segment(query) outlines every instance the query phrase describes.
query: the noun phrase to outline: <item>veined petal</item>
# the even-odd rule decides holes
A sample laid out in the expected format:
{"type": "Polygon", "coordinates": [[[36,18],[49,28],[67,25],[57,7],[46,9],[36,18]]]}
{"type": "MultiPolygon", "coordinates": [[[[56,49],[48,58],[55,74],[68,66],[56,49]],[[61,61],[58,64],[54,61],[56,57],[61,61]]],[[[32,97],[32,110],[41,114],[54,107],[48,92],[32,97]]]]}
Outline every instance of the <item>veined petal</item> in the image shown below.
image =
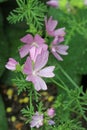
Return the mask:
{"type": "Polygon", "coordinates": [[[52,52],[52,54],[58,59],[56,60],[63,61],[62,57],[56,52],[52,52]]]}
{"type": "Polygon", "coordinates": [[[36,34],[34,38],[34,42],[35,42],[40,45],[44,43],[45,43],[45,41],[40,35],[36,34]]]}
{"type": "Polygon", "coordinates": [[[56,50],[56,52],[62,55],[67,55],[69,53],[63,50],[58,50],[60,49],[56,50]]]}
{"type": "Polygon", "coordinates": [[[30,57],[28,57],[24,65],[23,72],[28,75],[31,74],[32,74],[32,62],[30,57]]]}
{"type": "Polygon", "coordinates": [[[16,70],[16,66],[18,63],[15,59],[11,58],[9,58],[9,60],[5,66],[7,69],[12,70],[16,70]]]}
{"type": "Polygon", "coordinates": [[[25,57],[29,52],[30,47],[28,46],[30,45],[25,45],[19,49],[19,53],[21,58],[25,57]]]}
{"type": "Polygon", "coordinates": [[[65,34],[65,28],[61,28],[56,30],[55,29],[55,34],[53,35],[58,36],[65,36],[66,32],[65,34]]]}
{"type": "Polygon", "coordinates": [[[48,60],[49,51],[48,53],[48,51],[44,51],[42,50],[41,54],[38,55],[36,59],[35,66],[35,71],[37,71],[44,67],[46,64],[48,60]]]}
{"type": "Polygon", "coordinates": [[[52,17],[52,15],[48,20],[47,22],[47,17],[45,17],[45,22],[46,30],[48,34],[51,33],[53,34],[54,33],[54,29],[55,29],[58,23],[57,20],[53,20],[52,17]]]}
{"type": "Polygon", "coordinates": [[[6,68],[10,70],[15,70],[16,68],[16,66],[14,65],[12,65],[8,63],[8,64],[5,65],[6,68]]]}
{"type": "Polygon", "coordinates": [[[42,49],[41,47],[37,48],[35,46],[31,48],[30,51],[30,55],[31,59],[35,62],[38,55],[41,53],[42,49]]]}
{"type": "Polygon", "coordinates": [[[59,50],[62,50],[66,51],[69,47],[70,46],[64,45],[58,45],[59,50]]]}
{"type": "Polygon", "coordinates": [[[50,67],[46,67],[38,72],[38,75],[42,77],[49,77],[47,78],[54,77],[55,76],[53,72],[55,67],[56,66],[48,66],[50,67]]]}
{"type": "Polygon", "coordinates": [[[21,42],[29,44],[33,42],[33,38],[32,35],[28,34],[26,35],[22,38],[20,40],[21,42]]]}
{"type": "Polygon", "coordinates": [[[48,0],[50,1],[46,2],[47,4],[54,7],[58,7],[58,0],[48,0]]]}
{"type": "Polygon", "coordinates": [[[36,78],[36,83],[35,81],[34,86],[37,91],[42,90],[47,90],[47,86],[44,80],[38,76],[36,78]]]}

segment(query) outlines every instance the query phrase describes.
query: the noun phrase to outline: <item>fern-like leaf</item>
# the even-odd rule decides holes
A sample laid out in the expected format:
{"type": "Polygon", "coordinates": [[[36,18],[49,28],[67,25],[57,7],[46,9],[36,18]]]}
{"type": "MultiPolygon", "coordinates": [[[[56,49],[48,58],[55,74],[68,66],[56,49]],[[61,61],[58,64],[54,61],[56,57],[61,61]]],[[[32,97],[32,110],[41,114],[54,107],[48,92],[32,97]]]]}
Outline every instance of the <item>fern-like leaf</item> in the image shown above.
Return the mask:
{"type": "Polygon", "coordinates": [[[26,20],[27,24],[30,25],[33,23],[34,25],[37,29],[41,29],[42,25],[43,27],[44,15],[47,10],[47,8],[44,4],[37,0],[31,0],[33,1],[28,0],[30,1],[24,0],[17,0],[17,3],[19,7],[15,9],[11,12],[10,13],[10,14],[7,19],[8,19],[9,22],[13,24],[17,23],[15,22],[20,22],[24,20],[26,20]]]}

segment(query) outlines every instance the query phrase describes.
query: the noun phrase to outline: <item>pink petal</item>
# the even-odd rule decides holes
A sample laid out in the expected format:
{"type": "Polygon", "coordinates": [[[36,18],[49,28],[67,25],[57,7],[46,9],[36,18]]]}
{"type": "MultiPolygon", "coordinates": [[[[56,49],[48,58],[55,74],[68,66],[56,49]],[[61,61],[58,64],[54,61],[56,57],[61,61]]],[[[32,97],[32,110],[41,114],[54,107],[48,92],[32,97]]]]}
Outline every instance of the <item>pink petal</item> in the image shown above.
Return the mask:
{"type": "Polygon", "coordinates": [[[12,64],[6,64],[5,67],[10,70],[15,70],[16,68],[17,67],[10,65],[12,64]]]}
{"type": "Polygon", "coordinates": [[[56,50],[59,54],[65,55],[69,54],[65,51],[63,50],[58,50],[60,49],[56,50]]]}
{"type": "Polygon", "coordinates": [[[45,24],[47,32],[52,31],[55,29],[58,23],[57,20],[53,20],[52,17],[52,15],[48,20],[47,22],[47,17],[45,17],[45,24]]]}
{"type": "Polygon", "coordinates": [[[26,35],[22,38],[20,40],[21,42],[29,44],[33,42],[33,38],[32,35],[28,34],[26,35]]]}
{"type": "Polygon", "coordinates": [[[66,51],[69,47],[70,46],[64,45],[58,45],[59,50],[62,50],[66,51]]]}
{"type": "Polygon", "coordinates": [[[47,4],[54,7],[58,7],[58,0],[48,0],[50,1],[46,2],[47,4]]]}
{"type": "Polygon", "coordinates": [[[46,67],[38,72],[38,75],[42,77],[49,77],[47,78],[54,77],[55,76],[53,72],[55,67],[56,66],[48,66],[50,67],[46,67]]]}
{"type": "Polygon", "coordinates": [[[25,45],[19,49],[19,53],[21,58],[25,57],[29,52],[30,46],[29,45],[25,45]]]}
{"type": "Polygon", "coordinates": [[[37,45],[38,43],[38,47],[36,48],[40,48],[40,47],[44,49],[42,50],[47,50],[48,47],[45,43],[45,41],[40,35],[36,34],[34,39],[34,43],[35,41],[37,45]]]}
{"type": "Polygon", "coordinates": [[[37,57],[41,52],[42,48],[40,47],[41,48],[36,48],[35,46],[31,48],[30,51],[30,55],[31,59],[35,62],[37,57]]]}
{"type": "Polygon", "coordinates": [[[46,64],[48,60],[49,51],[48,53],[48,51],[44,51],[42,50],[41,54],[38,55],[36,59],[35,66],[35,70],[37,71],[44,67],[46,64]]]}
{"type": "Polygon", "coordinates": [[[30,57],[27,57],[27,59],[24,65],[23,72],[26,74],[32,74],[32,62],[30,57]]]}
{"type": "Polygon", "coordinates": [[[11,58],[9,58],[9,62],[13,64],[18,64],[18,63],[15,59],[11,58]]]}
{"type": "Polygon", "coordinates": [[[47,90],[47,86],[43,79],[42,80],[39,76],[29,75],[28,75],[26,79],[26,80],[31,81],[34,85],[34,86],[37,91],[42,90],[47,90]]]}
{"type": "Polygon", "coordinates": [[[58,45],[56,48],[56,52],[63,55],[67,55],[69,53],[66,52],[69,47],[66,45],[58,45]]]}
{"type": "Polygon", "coordinates": [[[41,77],[36,77],[36,83],[35,81],[34,86],[37,91],[42,90],[47,90],[47,86],[43,79],[39,78],[41,77]]]}
{"type": "Polygon", "coordinates": [[[52,52],[52,54],[58,59],[56,60],[63,61],[62,57],[57,53],[56,52],[52,52]]]}
{"type": "Polygon", "coordinates": [[[55,32],[54,36],[65,36],[66,32],[65,34],[65,28],[62,28],[55,30],[55,32]]]}
{"type": "Polygon", "coordinates": [[[12,70],[16,70],[16,66],[18,63],[15,59],[11,58],[9,58],[9,60],[5,66],[7,69],[12,70]]]}
{"type": "Polygon", "coordinates": [[[45,41],[40,35],[36,34],[34,38],[34,42],[35,42],[40,45],[44,43],[45,43],[45,41]]]}

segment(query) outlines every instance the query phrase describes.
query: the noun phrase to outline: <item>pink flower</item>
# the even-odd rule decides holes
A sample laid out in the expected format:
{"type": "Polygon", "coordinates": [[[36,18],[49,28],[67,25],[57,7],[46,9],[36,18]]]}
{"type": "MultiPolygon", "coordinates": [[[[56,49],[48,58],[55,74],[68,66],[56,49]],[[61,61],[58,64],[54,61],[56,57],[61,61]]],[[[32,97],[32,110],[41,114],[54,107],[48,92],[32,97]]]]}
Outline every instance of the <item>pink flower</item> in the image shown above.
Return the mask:
{"type": "Polygon", "coordinates": [[[31,59],[35,62],[36,58],[38,55],[39,54],[41,53],[42,49],[42,48],[37,49],[36,47],[32,47],[30,50],[30,55],[31,59]]]}
{"type": "Polygon", "coordinates": [[[45,18],[45,24],[47,33],[51,36],[54,36],[55,38],[55,36],[59,38],[60,37],[62,37],[63,38],[65,34],[65,28],[56,29],[55,31],[55,29],[57,25],[58,21],[57,23],[57,20],[53,20],[52,17],[52,15],[47,22],[47,18],[45,18]]]}
{"type": "Polygon", "coordinates": [[[53,118],[55,114],[55,110],[52,108],[51,108],[47,110],[47,115],[52,118],[52,116],[53,118]]]}
{"type": "Polygon", "coordinates": [[[48,0],[50,1],[46,2],[47,4],[54,7],[58,7],[58,0],[48,0]]]}
{"type": "Polygon", "coordinates": [[[84,0],[84,4],[87,5],[87,0],[84,0]]]}
{"type": "Polygon", "coordinates": [[[47,86],[43,79],[40,77],[48,77],[46,78],[54,77],[54,75],[53,71],[55,67],[53,66],[51,66],[43,68],[46,64],[48,60],[48,51],[44,51],[42,50],[41,54],[37,55],[35,62],[34,61],[32,66],[32,62],[31,57],[28,57],[24,65],[24,67],[23,72],[27,75],[26,79],[27,81],[31,81],[34,85],[35,89],[38,91],[42,89],[43,90],[47,90],[47,86]]]}
{"type": "Polygon", "coordinates": [[[32,115],[32,121],[30,122],[30,126],[31,128],[35,127],[38,128],[43,125],[43,114],[39,114],[37,111],[33,117],[32,115]]]}
{"type": "Polygon", "coordinates": [[[62,61],[63,60],[61,56],[59,55],[67,55],[69,53],[66,52],[69,47],[70,46],[64,45],[60,45],[58,39],[59,41],[58,37],[56,38],[55,38],[53,42],[51,44],[51,51],[54,56],[59,60],[62,61]]]}
{"type": "Polygon", "coordinates": [[[27,34],[27,35],[20,39],[24,44],[25,42],[25,45],[19,49],[19,53],[21,58],[25,57],[28,53],[29,55],[30,50],[32,47],[36,47],[37,49],[41,48],[45,50],[47,49],[47,45],[45,44],[45,40],[37,34],[36,34],[34,38],[33,37],[31,34],[27,34]]]}
{"type": "Polygon", "coordinates": [[[9,60],[5,66],[6,68],[13,71],[16,70],[16,66],[18,63],[15,59],[11,58],[9,58],[9,60]]]}
{"type": "Polygon", "coordinates": [[[52,120],[49,120],[48,123],[50,125],[54,125],[56,123],[52,120]]]}

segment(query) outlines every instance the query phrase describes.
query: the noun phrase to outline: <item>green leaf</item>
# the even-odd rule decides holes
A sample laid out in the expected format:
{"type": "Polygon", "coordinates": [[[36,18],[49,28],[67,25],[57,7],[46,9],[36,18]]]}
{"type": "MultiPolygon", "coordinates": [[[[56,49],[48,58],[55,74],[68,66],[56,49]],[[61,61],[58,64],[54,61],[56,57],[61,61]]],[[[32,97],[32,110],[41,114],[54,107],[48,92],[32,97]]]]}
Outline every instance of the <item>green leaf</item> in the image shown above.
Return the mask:
{"type": "Polygon", "coordinates": [[[0,77],[2,75],[5,69],[5,65],[8,57],[8,43],[5,35],[3,31],[2,25],[4,24],[2,22],[3,18],[1,14],[0,13],[0,77]]]}
{"type": "MultiPolygon", "coordinates": [[[[21,62],[21,59],[19,55],[19,51],[18,51],[22,44],[23,46],[23,44],[24,43],[20,42],[20,38],[24,36],[25,34],[25,29],[26,27],[24,23],[23,24],[19,24],[13,25],[10,26],[10,25],[6,28],[7,36],[9,40],[9,45],[8,43],[9,51],[9,57],[7,58],[11,57],[15,59],[16,61],[21,62]]],[[[12,78],[16,77],[15,76],[14,72],[11,71],[6,69],[6,70],[2,78],[3,82],[5,82],[7,84],[12,84],[12,78]]]]}
{"type": "Polygon", "coordinates": [[[1,95],[0,96],[0,129],[3,130],[8,130],[8,128],[6,116],[5,112],[4,105],[1,95]]]}
{"type": "Polygon", "coordinates": [[[45,5],[39,1],[37,0],[28,1],[22,0],[16,0],[18,5],[18,8],[14,9],[11,13],[10,11],[10,14],[7,19],[8,19],[9,22],[13,24],[14,23],[24,21],[22,20],[26,21],[26,22],[29,26],[33,23],[34,26],[37,30],[42,28],[44,19],[44,15],[47,11],[47,9],[45,5]]]}
{"type": "Polygon", "coordinates": [[[0,0],[0,4],[1,3],[5,1],[8,1],[6,0],[0,0]]]}
{"type": "MultiPolygon", "coordinates": [[[[71,13],[71,16],[67,14],[62,11],[53,9],[52,8],[49,10],[49,14],[51,14],[55,17],[53,18],[59,21],[58,27],[56,28],[65,27],[66,29],[66,33],[67,31],[66,35],[65,42],[61,43],[62,44],[68,43],[66,41],[70,42],[69,43],[68,45],[69,45],[68,55],[66,56],[62,56],[64,60],[63,62],[57,62],[59,61],[52,59],[54,58],[50,58],[52,62],[51,61],[51,66],[54,60],[54,64],[57,66],[55,71],[56,75],[57,78],[59,76],[67,85],[71,87],[72,82],[71,84],[68,78],[59,70],[58,69],[58,64],[60,64],[64,70],[71,78],[73,80],[78,84],[80,84],[81,80],[81,76],[84,74],[87,74],[87,59],[86,61],[87,57],[87,39],[86,35],[84,38],[85,33],[82,34],[80,29],[80,32],[76,30],[79,30],[79,27],[82,27],[83,29],[83,33],[84,31],[87,27],[87,23],[85,23],[87,19],[84,13],[81,14],[82,11],[80,10],[78,10],[76,15],[72,15],[71,13]],[[73,29],[74,29],[73,33],[69,32],[73,29]],[[80,24],[81,23],[82,23],[84,24],[80,24]],[[83,22],[84,20],[84,23],[83,22]]],[[[83,10],[83,12],[86,12],[87,10],[83,10]]]]}

